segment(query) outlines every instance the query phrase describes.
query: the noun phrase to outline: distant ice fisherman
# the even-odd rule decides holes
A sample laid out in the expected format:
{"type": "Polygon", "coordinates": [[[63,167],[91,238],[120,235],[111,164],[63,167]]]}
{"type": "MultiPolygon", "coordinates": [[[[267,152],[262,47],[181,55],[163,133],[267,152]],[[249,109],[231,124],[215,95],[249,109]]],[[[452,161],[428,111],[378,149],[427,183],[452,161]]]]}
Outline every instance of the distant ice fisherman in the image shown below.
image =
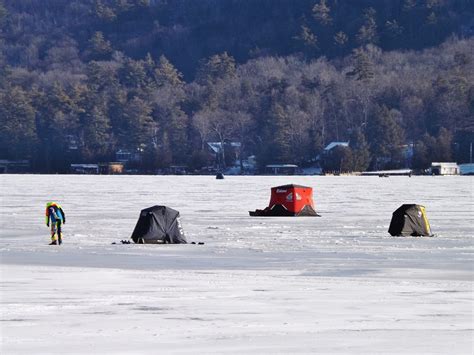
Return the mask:
{"type": "Polygon", "coordinates": [[[51,227],[51,241],[50,245],[62,244],[62,224],[65,223],[65,214],[62,208],[58,203],[54,202],[46,202],[46,225],[51,227]]]}

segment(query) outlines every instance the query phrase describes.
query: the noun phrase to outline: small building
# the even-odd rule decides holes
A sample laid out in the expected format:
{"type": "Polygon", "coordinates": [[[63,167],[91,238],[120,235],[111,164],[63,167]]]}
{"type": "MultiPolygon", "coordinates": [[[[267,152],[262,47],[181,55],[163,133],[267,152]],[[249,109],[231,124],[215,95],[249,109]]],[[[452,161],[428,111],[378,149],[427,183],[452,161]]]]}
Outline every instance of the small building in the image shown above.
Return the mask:
{"type": "Polygon", "coordinates": [[[430,170],[432,175],[459,175],[460,173],[460,169],[456,162],[432,162],[430,170]]]}
{"type": "Polygon", "coordinates": [[[67,149],[69,151],[77,151],[79,148],[79,140],[77,136],[75,135],[66,135],[65,137],[67,149]]]}
{"type": "Polygon", "coordinates": [[[127,162],[131,160],[132,159],[132,155],[130,151],[121,149],[115,153],[115,157],[118,162],[127,162]]]}
{"type": "Polygon", "coordinates": [[[223,160],[232,162],[231,165],[237,165],[240,158],[241,142],[225,142],[224,145],[220,142],[207,142],[207,144],[209,151],[214,157],[215,161],[214,163],[216,167],[221,168],[227,166],[223,160]],[[231,154],[228,158],[224,156],[231,154]]]}
{"type": "Polygon", "coordinates": [[[99,164],[99,170],[100,174],[113,175],[118,174],[122,174],[124,171],[124,164],[120,162],[107,162],[109,163],[105,163],[99,164]]]}
{"type": "Polygon", "coordinates": [[[474,175],[474,163],[469,163],[465,164],[460,164],[459,166],[460,170],[460,174],[463,175],[474,175]]]}
{"type": "Polygon", "coordinates": [[[70,168],[71,173],[76,174],[99,174],[99,165],[97,164],[72,164],[71,163],[70,168]]]}
{"type": "Polygon", "coordinates": [[[330,143],[323,149],[322,153],[317,155],[313,160],[314,162],[321,163],[325,160],[324,159],[328,157],[333,149],[339,146],[341,147],[348,148],[349,146],[349,142],[339,142],[335,141],[330,143]]]}
{"type": "Polygon", "coordinates": [[[122,163],[137,162],[141,160],[141,158],[142,150],[138,149],[137,151],[133,152],[129,150],[125,149],[119,149],[115,154],[115,161],[118,162],[122,163]]]}
{"type": "Polygon", "coordinates": [[[30,170],[30,161],[28,160],[0,160],[0,173],[8,174],[23,173],[28,173],[30,170]]]}
{"type": "Polygon", "coordinates": [[[299,170],[299,169],[298,165],[290,164],[270,164],[265,166],[265,172],[266,174],[275,175],[296,175],[299,170]]]}
{"type": "Polygon", "coordinates": [[[172,175],[186,175],[187,173],[187,166],[181,165],[171,165],[173,166],[169,166],[169,168],[165,169],[166,173],[172,175]]]}

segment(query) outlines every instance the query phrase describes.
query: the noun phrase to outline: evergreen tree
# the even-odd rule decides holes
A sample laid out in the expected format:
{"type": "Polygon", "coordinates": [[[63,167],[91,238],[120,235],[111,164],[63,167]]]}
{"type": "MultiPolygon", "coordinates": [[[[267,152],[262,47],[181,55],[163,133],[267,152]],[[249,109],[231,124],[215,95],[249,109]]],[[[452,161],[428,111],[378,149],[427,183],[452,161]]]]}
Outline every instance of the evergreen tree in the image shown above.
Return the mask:
{"type": "Polygon", "coordinates": [[[198,70],[197,76],[197,80],[202,83],[214,82],[219,79],[223,79],[236,76],[236,66],[235,61],[233,57],[228,55],[226,51],[224,53],[211,56],[210,58],[205,61],[201,62],[200,68],[198,70]]]}
{"type": "Polygon", "coordinates": [[[265,129],[265,141],[263,142],[263,151],[262,162],[283,163],[287,163],[291,162],[291,136],[290,129],[287,123],[288,122],[288,118],[284,108],[278,103],[273,103],[268,118],[268,123],[265,129]]]}
{"type": "Polygon", "coordinates": [[[183,76],[172,64],[164,55],[160,56],[158,65],[155,71],[155,76],[158,86],[169,85],[176,87],[182,86],[184,84],[183,80],[183,76]]]}
{"type": "Polygon", "coordinates": [[[354,69],[346,74],[349,76],[353,76],[356,80],[366,82],[370,81],[374,76],[374,65],[370,59],[366,51],[362,48],[358,48],[353,50],[352,58],[353,67],[354,69]]]}
{"type": "Polygon", "coordinates": [[[361,129],[357,128],[352,134],[350,140],[350,145],[349,145],[352,150],[352,171],[365,171],[369,167],[370,161],[370,148],[368,144],[364,134],[361,129]]]}
{"type": "Polygon", "coordinates": [[[104,66],[102,62],[92,61],[88,63],[85,71],[86,77],[86,82],[89,88],[97,93],[104,90],[108,87],[119,85],[118,84],[117,74],[114,68],[104,66]]]}
{"type": "Polygon", "coordinates": [[[403,4],[402,9],[404,12],[408,12],[413,11],[413,10],[416,6],[416,4],[417,0],[404,0],[403,4]]]}
{"type": "Polygon", "coordinates": [[[408,30],[409,39],[412,40],[418,35],[416,32],[420,26],[418,26],[419,20],[419,15],[417,12],[417,0],[404,0],[402,8],[402,19],[408,30]]]}
{"type": "Polygon", "coordinates": [[[376,169],[383,168],[393,168],[402,166],[402,146],[404,142],[404,134],[402,129],[395,119],[393,112],[385,106],[377,108],[369,123],[368,130],[368,139],[371,149],[371,153],[374,158],[374,164],[376,169]]]}
{"type": "Polygon", "coordinates": [[[425,23],[429,26],[435,26],[438,22],[438,18],[435,12],[430,12],[430,13],[427,17],[425,23]]]}
{"type": "Polygon", "coordinates": [[[348,41],[348,37],[347,34],[342,31],[338,31],[334,36],[334,43],[340,48],[341,48],[345,47],[348,41]]]}
{"type": "Polygon", "coordinates": [[[127,58],[118,72],[119,78],[121,83],[131,88],[142,88],[146,86],[147,80],[145,67],[143,62],[138,60],[134,60],[129,58],[127,58]]]}
{"type": "Polygon", "coordinates": [[[2,30],[6,22],[7,17],[8,13],[8,12],[4,6],[2,2],[0,2],[0,30],[2,30]]]}
{"type": "Polygon", "coordinates": [[[443,127],[439,131],[437,137],[434,137],[426,133],[421,140],[418,140],[415,145],[413,167],[419,169],[426,169],[430,166],[432,162],[449,162],[453,160],[452,143],[453,136],[450,131],[443,127]]]}
{"type": "Polygon", "coordinates": [[[301,28],[300,35],[296,37],[299,40],[303,43],[304,46],[310,50],[312,50],[315,48],[317,48],[318,40],[317,36],[313,33],[309,27],[305,25],[302,25],[301,28]]]}
{"type": "Polygon", "coordinates": [[[100,19],[106,22],[112,22],[116,19],[117,15],[111,7],[104,5],[104,4],[102,0],[95,0],[94,3],[95,8],[94,9],[94,14],[100,19]]]}
{"type": "Polygon", "coordinates": [[[445,128],[441,127],[438,134],[436,141],[436,146],[435,155],[433,158],[433,160],[444,162],[449,162],[453,160],[452,143],[453,137],[451,132],[445,128]]]}
{"type": "Polygon", "coordinates": [[[11,159],[30,159],[32,155],[37,139],[35,123],[35,112],[27,93],[18,87],[9,88],[0,92],[0,157],[11,159]]]}
{"type": "Polygon", "coordinates": [[[99,104],[91,108],[86,111],[82,120],[82,156],[88,161],[93,161],[97,159],[104,160],[113,153],[113,146],[110,120],[106,113],[106,109],[99,104]]]}
{"type": "Polygon", "coordinates": [[[395,20],[389,21],[391,20],[386,21],[385,26],[385,30],[389,38],[394,39],[398,38],[402,35],[403,31],[403,26],[400,25],[398,21],[394,19],[395,20]]]}
{"type": "Polygon", "coordinates": [[[376,21],[376,12],[374,8],[370,7],[364,10],[364,23],[360,28],[356,37],[359,43],[363,45],[368,44],[374,44],[378,42],[378,37],[376,21]]]}
{"type": "Polygon", "coordinates": [[[134,97],[129,101],[124,109],[123,115],[126,126],[126,141],[129,147],[134,151],[142,151],[152,142],[152,138],[155,134],[156,125],[151,116],[151,108],[146,102],[138,97],[134,97]]]}
{"type": "Polygon", "coordinates": [[[158,87],[158,84],[155,76],[156,64],[151,54],[149,53],[148,52],[145,58],[142,63],[145,73],[145,85],[147,89],[148,92],[152,91],[158,87]]]}
{"type": "Polygon", "coordinates": [[[110,42],[105,39],[103,33],[99,31],[96,31],[89,41],[89,57],[94,60],[102,60],[110,58],[113,50],[110,42]]]}
{"type": "Polygon", "coordinates": [[[345,173],[353,171],[353,163],[354,157],[351,147],[337,146],[332,149],[324,156],[323,163],[323,167],[325,172],[338,173],[345,173]]]}
{"type": "Polygon", "coordinates": [[[69,170],[69,161],[67,136],[76,133],[78,125],[77,108],[74,102],[62,85],[56,82],[52,87],[44,91],[38,91],[34,93],[33,102],[37,113],[36,117],[37,133],[40,140],[39,148],[36,153],[38,155],[36,159],[41,163],[41,172],[65,172],[69,170]]]}
{"type": "Polygon", "coordinates": [[[425,144],[426,139],[422,139],[424,140],[419,140],[415,143],[414,148],[414,154],[413,158],[412,167],[415,169],[427,169],[430,165],[431,162],[427,145],[425,144]]]}
{"type": "Polygon", "coordinates": [[[326,2],[326,0],[320,0],[319,3],[315,4],[312,9],[313,16],[317,22],[323,26],[327,26],[331,24],[332,23],[332,19],[330,13],[330,9],[326,2]]]}
{"type": "Polygon", "coordinates": [[[163,127],[164,133],[166,133],[167,143],[169,147],[167,149],[171,154],[171,159],[177,163],[184,163],[188,158],[188,143],[189,141],[187,133],[187,129],[188,117],[177,105],[166,110],[164,117],[162,117],[163,127]]]}
{"type": "Polygon", "coordinates": [[[426,1],[425,4],[426,8],[431,10],[436,9],[442,6],[441,5],[442,0],[424,0],[426,1]]]}

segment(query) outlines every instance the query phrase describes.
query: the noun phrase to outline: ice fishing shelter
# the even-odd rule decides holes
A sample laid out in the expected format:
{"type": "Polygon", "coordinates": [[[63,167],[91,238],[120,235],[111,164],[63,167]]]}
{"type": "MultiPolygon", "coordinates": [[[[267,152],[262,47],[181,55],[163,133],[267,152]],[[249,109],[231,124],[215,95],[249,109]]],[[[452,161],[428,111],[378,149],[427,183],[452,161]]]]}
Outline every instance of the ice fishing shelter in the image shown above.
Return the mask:
{"type": "Polygon", "coordinates": [[[131,237],[135,243],[144,244],[149,244],[170,243],[172,244],[187,243],[184,233],[179,220],[179,212],[169,207],[156,205],[142,210],[139,218],[131,237]]]}
{"type": "Polygon", "coordinates": [[[393,236],[431,236],[430,226],[427,218],[424,206],[413,204],[404,204],[393,213],[388,232],[393,236]]]}
{"type": "Polygon", "coordinates": [[[290,184],[271,188],[271,197],[269,205],[263,210],[249,211],[250,216],[319,216],[315,211],[313,199],[313,191],[311,187],[309,187],[298,185],[290,184]]]}

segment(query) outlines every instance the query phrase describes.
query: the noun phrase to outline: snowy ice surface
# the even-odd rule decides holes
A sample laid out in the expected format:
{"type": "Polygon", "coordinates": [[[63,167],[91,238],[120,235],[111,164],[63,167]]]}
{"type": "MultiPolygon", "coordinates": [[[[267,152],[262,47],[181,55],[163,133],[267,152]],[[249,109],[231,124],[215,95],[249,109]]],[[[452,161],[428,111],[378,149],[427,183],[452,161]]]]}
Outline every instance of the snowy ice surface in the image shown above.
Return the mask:
{"type": "Polygon", "coordinates": [[[8,354],[473,354],[473,181],[473,177],[328,177],[312,176],[270,177],[228,176],[222,181],[210,176],[131,176],[1,175],[0,179],[1,195],[1,300],[0,353],[8,354]],[[206,242],[202,245],[121,245],[120,240],[129,238],[142,209],[156,204],[167,205],[180,211],[188,241],[206,242]],[[323,217],[280,218],[250,217],[247,211],[266,207],[270,198],[270,187],[290,183],[313,186],[316,209],[323,217]],[[387,232],[392,212],[403,203],[425,204],[435,238],[391,238],[387,232]],[[49,246],[48,228],[44,224],[44,206],[48,200],[56,200],[62,204],[67,216],[63,246],[49,246]]]}

